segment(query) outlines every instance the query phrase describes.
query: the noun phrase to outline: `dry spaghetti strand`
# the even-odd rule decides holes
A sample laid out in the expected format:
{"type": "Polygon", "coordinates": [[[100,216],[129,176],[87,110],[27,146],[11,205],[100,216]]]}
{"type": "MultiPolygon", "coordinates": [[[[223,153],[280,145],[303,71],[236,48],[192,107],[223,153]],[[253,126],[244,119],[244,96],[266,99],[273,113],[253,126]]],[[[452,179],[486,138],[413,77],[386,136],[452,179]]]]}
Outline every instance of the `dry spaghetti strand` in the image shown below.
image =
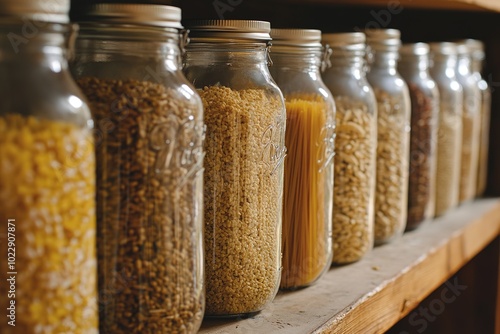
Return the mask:
{"type": "Polygon", "coordinates": [[[331,220],[326,217],[325,200],[332,200],[328,195],[327,180],[329,169],[324,166],[327,159],[323,144],[325,139],[326,109],[326,104],[318,99],[301,97],[292,99],[286,102],[287,122],[285,141],[288,152],[285,162],[283,223],[283,266],[281,288],[287,289],[300,287],[308,285],[315,281],[325,270],[331,253],[328,248],[328,225],[331,220]]]}

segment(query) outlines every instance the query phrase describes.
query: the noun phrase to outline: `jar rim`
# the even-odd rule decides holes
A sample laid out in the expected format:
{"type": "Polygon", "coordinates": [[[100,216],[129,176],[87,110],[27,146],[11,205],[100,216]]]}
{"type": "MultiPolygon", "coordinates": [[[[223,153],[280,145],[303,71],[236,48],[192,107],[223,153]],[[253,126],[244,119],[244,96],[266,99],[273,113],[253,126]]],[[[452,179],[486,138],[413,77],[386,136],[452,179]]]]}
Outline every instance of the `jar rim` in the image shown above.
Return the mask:
{"type": "Polygon", "coordinates": [[[310,48],[312,49],[321,48],[321,31],[316,29],[287,29],[278,28],[280,29],[272,28],[270,34],[272,41],[273,47],[281,47],[310,48]]]}
{"type": "Polygon", "coordinates": [[[79,23],[88,25],[97,24],[120,25],[151,27],[169,29],[182,29],[181,20],[181,9],[177,7],[165,5],[141,4],[128,4],[106,3],[92,5],[88,7],[87,11],[83,16],[79,23]]]}
{"type": "Polygon", "coordinates": [[[271,40],[270,32],[271,30],[270,23],[266,21],[246,20],[189,20],[184,22],[185,26],[190,32],[190,43],[207,42],[249,41],[250,40],[267,42],[271,40]]]}

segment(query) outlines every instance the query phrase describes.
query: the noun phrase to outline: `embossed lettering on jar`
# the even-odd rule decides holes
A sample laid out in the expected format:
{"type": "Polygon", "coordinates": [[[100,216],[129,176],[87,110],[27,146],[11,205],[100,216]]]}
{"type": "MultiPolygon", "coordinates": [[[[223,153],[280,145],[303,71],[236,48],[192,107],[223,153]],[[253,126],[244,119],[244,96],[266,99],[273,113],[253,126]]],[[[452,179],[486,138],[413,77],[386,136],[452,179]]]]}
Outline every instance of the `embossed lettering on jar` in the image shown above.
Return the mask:
{"type": "Polygon", "coordinates": [[[203,140],[203,121],[201,101],[184,77],[180,69],[180,10],[170,6],[103,4],[92,7],[86,15],[92,22],[82,22],[73,71],[81,88],[88,98],[96,124],[97,200],[97,218],[98,234],[100,331],[108,333],[196,333],[201,323],[204,306],[202,242],[203,140]]]}
{"type": "Polygon", "coordinates": [[[279,287],[281,260],[281,225],[283,186],[283,163],[286,151],[284,145],[286,116],[282,94],[272,79],[267,68],[270,24],[262,21],[208,20],[187,23],[191,41],[187,48],[185,74],[198,90],[203,101],[206,126],[204,192],[205,205],[204,214],[205,226],[206,316],[233,316],[258,312],[267,306],[273,299],[279,287]]]}

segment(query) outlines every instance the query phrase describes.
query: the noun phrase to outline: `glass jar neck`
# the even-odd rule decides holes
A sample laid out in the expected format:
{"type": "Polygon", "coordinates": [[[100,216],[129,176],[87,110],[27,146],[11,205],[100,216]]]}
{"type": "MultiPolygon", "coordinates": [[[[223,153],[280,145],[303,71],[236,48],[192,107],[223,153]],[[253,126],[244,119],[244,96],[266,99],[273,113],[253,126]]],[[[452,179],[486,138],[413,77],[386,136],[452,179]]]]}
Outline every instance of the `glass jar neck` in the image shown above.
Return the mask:
{"type": "Polygon", "coordinates": [[[38,26],[31,22],[29,30],[25,22],[17,24],[13,23],[0,25],[0,59],[1,63],[22,62],[25,64],[38,62],[45,63],[59,62],[67,66],[67,60],[72,42],[72,38],[76,30],[73,26],[60,24],[51,24],[39,21],[38,26]]]}
{"type": "Polygon", "coordinates": [[[429,59],[427,55],[413,55],[411,56],[405,56],[400,58],[399,65],[400,67],[405,68],[409,70],[417,72],[422,71],[427,71],[429,67],[429,59]]]}
{"type": "Polygon", "coordinates": [[[388,73],[394,76],[397,72],[398,51],[396,50],[382,49],[384,50],[374,50],[372,53],[372,61],[370,65],[371,70],[383,71],[388,73]]]}
{"type": "Polygon", "coordinates": [[[193,66],[211,64],[229,64],[233,67],[242,66],[246,66],[254,64],[259,65],[267,65],[269,60],[269,50],[267,43],[261,42],[198,42],[189,44],[186,48],[185,63],[193,66]]]}
{"type": "Polygon", "coordinates": [[[277,50],[273,49],[271,50],[270,57],[272,61],[272,66],[284,70],[307,72],[315,72],[319,73],[321,68],[322,62],[322,58],[321,60],[323,54],[320,48],[313,50],[310,49],[306,50],[297,49],[293,50],[289,50],[289,52],[276,48],[277,50]]]}
{"type": "Polygon", "coordinates": [[[471,71],[474,73],[481,73],[483,66],[483,61],[482,59],[472,58],[471,63],[471,71]]]}
{"type": "Polygon", "coordinates": [[[460,75],[465,76],[470,75],[471,73],[471,60],[469,56],[465,55],[459,55],[457,61],[457,71],[460,75]]]}
{"type": "Polygon", "coordinates": [[[447,69],[451,69],[455,70],[457,62],[457,60],[456,56],[437,56],[432,59],[432,68],[447,69]]]}
{"type": "Polygon", "coordinates": [[[144,28],[130,27],[112,27],[105,25],[91,25],[87,26],[83,25],[78,39],[76,43],[76,53],[81,56],[87,55],[101,59],[94,59],[97,61],[107,59],[130,57],[135,57],[145,59],[163,59],[169,62],[171,67],[179,68],[181,51],[180,44],[180,37],[178,31],[174,29],[161,29],[149,27],[144,28]]]}

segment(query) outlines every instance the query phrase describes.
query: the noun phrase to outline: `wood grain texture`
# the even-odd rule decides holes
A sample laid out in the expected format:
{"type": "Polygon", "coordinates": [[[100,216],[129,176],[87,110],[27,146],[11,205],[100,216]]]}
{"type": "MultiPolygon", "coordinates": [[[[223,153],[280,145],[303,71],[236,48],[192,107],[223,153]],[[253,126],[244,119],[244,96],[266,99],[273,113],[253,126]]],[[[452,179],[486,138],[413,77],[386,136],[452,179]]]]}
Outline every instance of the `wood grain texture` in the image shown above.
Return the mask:
{"type": "Polygon", "coordinates": [[[445,281],[500,234],[500,201],[496,199],[486,199],[468,203],[389,244],[376,248],[362,260],[354,264],[333,268],[313,286],[293,292],[280,293],[270,306],[255,317],[241,320],[205,320],[200,333],[210,334],[265,333],[382,333],[411,311],[422,300],[445,281]]]}

